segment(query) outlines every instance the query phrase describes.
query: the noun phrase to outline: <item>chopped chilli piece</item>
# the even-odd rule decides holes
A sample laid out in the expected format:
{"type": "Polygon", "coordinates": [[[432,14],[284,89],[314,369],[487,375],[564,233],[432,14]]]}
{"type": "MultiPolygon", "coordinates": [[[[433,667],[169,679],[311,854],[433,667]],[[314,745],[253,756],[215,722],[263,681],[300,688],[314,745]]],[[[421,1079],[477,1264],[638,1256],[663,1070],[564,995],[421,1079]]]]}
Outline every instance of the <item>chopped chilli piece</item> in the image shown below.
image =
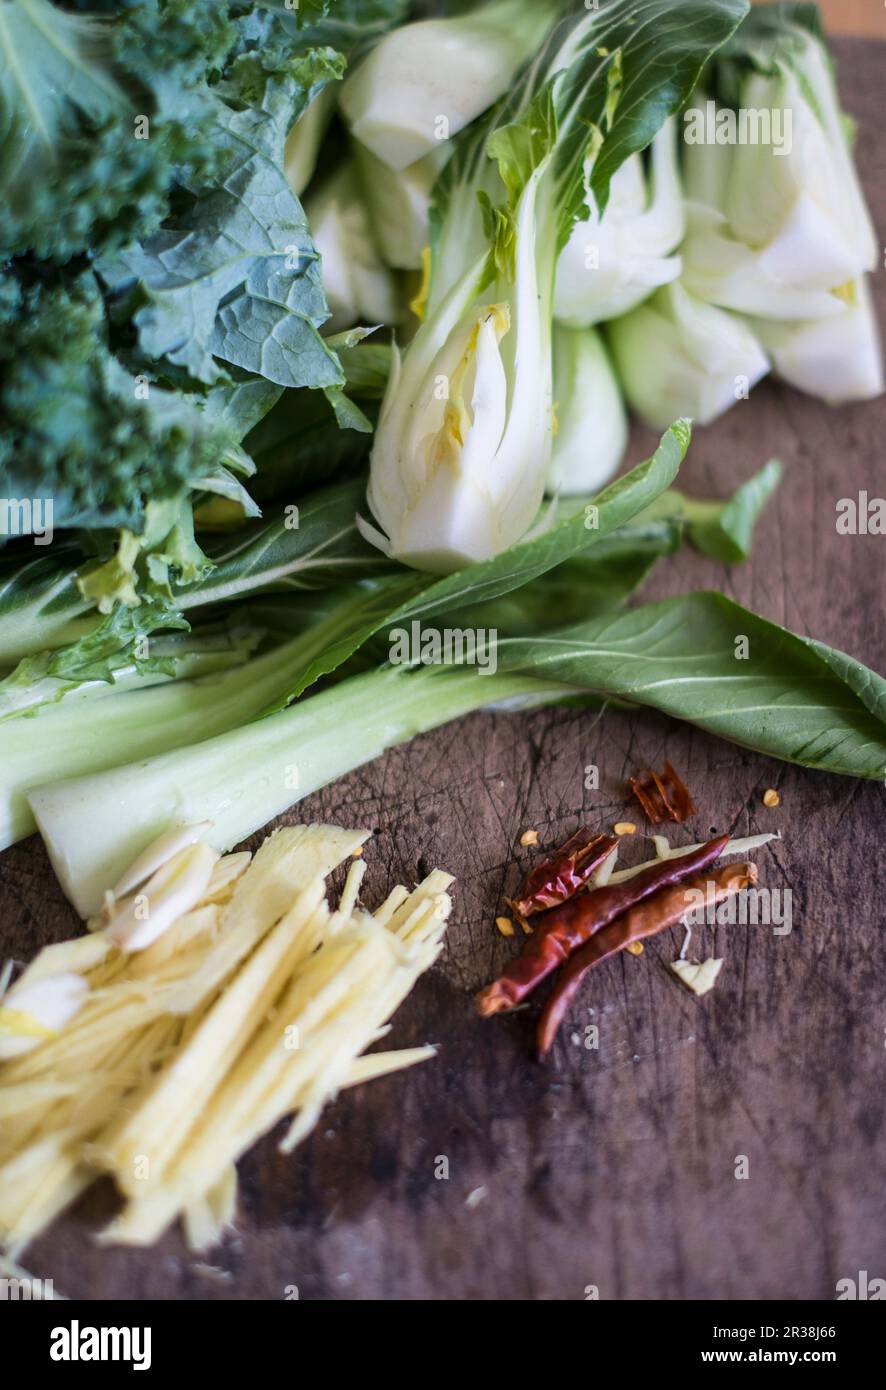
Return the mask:
{"type": "Polygon", "coordinates": [[[527,940],[520,955],[513,960],[500,977],[476,995],[476,1006],[481,1016],[489,1016],[514,1007],[529,995],[538,984],[604,927],[636,904],[664,887],[680,883],[705,868],[720,856],[729,838],[724,835],[703,845],[692,853],[655,863],[626,882],[579,894],[540,918],[531,937],[527,940]]]}
{"type": "Polygon", "coordinates": [[[545,1006],[537,1030],[538,1059],[543,1060],[550,1050],[567,1010],[585,975],[591,968],[635,942],[675,925],[697,908],[692,899],[702,894],[705,910],[756,882],[757,874],[756,866],[747,862],[722,866],[709,878],[705,873],[660,891],[645,902],[633,908],[596,935],[574,955],[559,979],[545,1006]]]}
{"type": "Polygon", "coordinates": [[[615,840],[607,835],[592,836],[588,830],[582,829],[575,834],[553,855],[539,863],[528,875],[518,897],[507,902],[521,920],[556,906],[567,900],[582,888],[615,847],[615,840]]]}
{"type": "Polygon", "coordinates": [[[669,820],[681,823],[694,814],[696,809],[688,790],[670,762],[666,761],[660,774],[650,768],[642,770],[637,776],[629,779],[633,791],[650,821],[654,824],[669,820]]]}

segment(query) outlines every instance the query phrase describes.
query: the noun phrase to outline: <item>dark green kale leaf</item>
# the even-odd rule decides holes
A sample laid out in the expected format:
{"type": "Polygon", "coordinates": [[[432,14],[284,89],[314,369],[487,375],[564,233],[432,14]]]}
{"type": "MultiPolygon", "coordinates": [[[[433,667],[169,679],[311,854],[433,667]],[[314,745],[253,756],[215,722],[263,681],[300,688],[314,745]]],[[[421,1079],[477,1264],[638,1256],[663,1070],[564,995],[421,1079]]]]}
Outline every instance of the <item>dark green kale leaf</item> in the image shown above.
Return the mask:
{"type": "Polygon", "coordinates": [[[182,165],[205,184],[212,178],[217,156],[213,138],[214,105],[206,81],[221,70],[236,35],[225,6],[209,0],[144,0],[107,6],[101,15],[68,12],[44,0],[2,0],[0,22],[0,256],[31,254],[60,263],[82,253],[107,251],[156,228],[166,215],[182,165]]]}
{"type": "Polygon", "coordinates": [[[157,503],[182,496],[200,476],[210,471],[237,448],[240,436],[236,426],[223,416],[215,418],[181,393],[160,388],[146,375],[132,375],[107,347],[103,301],[95,277],[88,269],[65,285],[9,274],[0,280],[0,467],[7,495],[53,499],[54,527],[142,528],[147,498],[157,503]]]}

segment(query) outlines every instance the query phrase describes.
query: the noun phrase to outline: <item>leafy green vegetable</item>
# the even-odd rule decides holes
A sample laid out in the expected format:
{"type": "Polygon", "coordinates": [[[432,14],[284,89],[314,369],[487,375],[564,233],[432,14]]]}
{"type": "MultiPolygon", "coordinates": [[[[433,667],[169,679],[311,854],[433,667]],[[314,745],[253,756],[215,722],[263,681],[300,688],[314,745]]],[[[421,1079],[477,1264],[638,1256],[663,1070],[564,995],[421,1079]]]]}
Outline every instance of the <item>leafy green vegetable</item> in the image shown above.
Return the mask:
{"type": "Polygon", "coordinates": [[[643,147],[689,94],[703,64],[732,31],[748,7],[744,0],[698,0],[675,11],[662,0],[614,0],[603,10],[570,15],[554,28],[542,52],[526,66],[512,93],[461,137],[437,185],[427,315],[391,375],[372,447],[368,503],[379,529],[365,525],[365,534],[386,553],[415,568],[445,574],[494,557],[525,536],[538,511],[549,474],[553,440],[552,329],[554,279],[558,255],[577,221],[586,216],[586,163],[592,151],[591,188],[602,212],[612,174],[628,156],[643,147]]]}
{"type": "MultiPolygon", "coordinates": [[[[119,610],[68,648],[31,657],[0,686],[0,711],[8,699],[16,707],[27,679],[92,680],[130,663],[139,638],[211,611],[210,607],[267,594],[305,594],[355,581],[360,585],[324,611],[310,634],[310,659],[283,670],[273,708],[295,699],[317,679],[334,671],[376,635],[401,624],[444,616],[451,624],[492,627],[511,636],[549,627],[553,614],[561,624],[618,608],[635,589],[658,559],[678,548],[684,524],[692,542],[713,556],[731,564],[743,556],[740,546],[749,547],[751,530],[776,475],[771,465],[724,503],[698,502],[670,488],[688,442],[688,428],[676,426],[665,435],[655,455],[593,499],[568,499],[558,505],[536,535],[488,563],[474,565],[444,579],[394,568],[360,537],[353,520],[363,485],[357,480],[315,493],[294,517],[285,506],[265,521],[218,539],[208,548],[215,568],[204,580],[174,593],[172,603],[119,610]]],[[[77,608],[77,593],[46,565],[37,567],[55,601],[46,598],[56,624],[77,608]]],[[[22,622],[17,616],[14,585],[7,596],[11,614],[0,625],[0,639],[11,626],[14,641],[44,621],[32,600],[22,622]]]]}
{"type": "Polygon", "coordinates": [[[675,490],[665,492],[638,518],[651,520],[658,517],[679,518],[687,524],[689,539],[698,550],[713,559],[725,564],[741,563],[749,558],[754,528],[763,509],[779,484],[782,476],[782,464],[773,459],[741,486],[732,497],[722,502],[695,499],[675,490]]]}
{"type": "Polygon", "coordinates": [[[83,598],[77,587],[76,574],[84,558],[82,549],[72,540],[65,542],[58,540],[49,555],[28,545],[26,558],[22,554],[24,542],[15,543],[0,550],[0,668],[8,666],[28,656],[73,642],[92,631],[96,625],[91,603],[83,598]]]}
{"type": "Polygon", "coordinates": [[[297,12],[233,0],[97,0],[100,15],[71,13],[42,0],[2,0],[0,21],[0,254],[7,262],[0,289],[0,464],[10,495],[52,500],[54,529],[89,528],[85,549],[104,563],[89,576],[88,593],[106,611],[116,603],[156,602],[205,574],[209,562],[195,538],[190,509],[208,496],[226,499],[248,518],[259,511],[244,482],[255,470],[242,441],[287,387],[328,389],[337,416],[353,426],[359,413],[341,394],[346,378],[334,349],[317,331],[328,317],[315,250],[302,209],[282,172],[283,141],[301,111],[344,72],[346,54],[327,42],[337,32],[349,53],[397,17],[400,5],[377,3],[361,16],[360,6],[310,5],[297,12]]]}
{"type": "MultiPolygon", "coordinates": [[[[667,489],[671,514],[652,519],[647,501],[671,481],[686,440],[676,431],[666,436],[656,455],[598,498],[590,519],[584,507],[547,533],[495,561],[441,581],[416,572],[399,570],[321,593],[302,589],[309,601],[298,605],[299,630],[256,666],[256,683],[241,708],[242,722],[283,708],[323,676],[346,674],[355,668],[383,660],[393,627],[443,615],[448,625],[492,630],[510,639],[549,631],[553,617],[561,625],[613,612],[623,604],[659,559],[678,548],[683,528],[681,495],[667,489]]],[[[290,586],[310,582],[310,564],[346,564],[356,531],[340,537],[335,527],[353,504],[348,486],[326,492],[300,532],[302,569],[288,570],[277,563],[287,544],[285,529],[272,534],[260,527],[253,550],[238,553],[236,536],[229,561],[221,562],[208,583],[220,582],[219,599],[243,597],[250,592],[290,592],[290,586]],[[338,558],[330,552],[329,541],[344,548],[338,558]]],[[[105,680],[127,664],[127,655],[100,634],[59,655],[53,668],[69,673],[79,668],[84,680],[105,668],[105,680]]],[[[202,739],[242,696],[243,680],[237,673],[206,686],[191,703],[193,740],[202,739]]],[[[0,791],[17,808],[15,824],[24,825],[21,798],[24,790],[42,779],[43,755],[31,760],[22,752],[15,763],[15,776],[0,780],[0,791]]],[[[160,727],[152,735],[152,748],[164,749],[162,728],[168,726],[177,746],[187,741],[176,715],[181,697],[175,689],[153,696],[151,710],[160,727]]],[[[78,737],[69,740],[71,753],[64,753],[64,710],[52,726],[56,778],[85,770],[78,737]]],[[[130,703],[119,717],[111,747],[102,754],[106,767],[126,756],[126,711],[130,711],[133,748],[140,745],[140,706],[130,703]]],[[[16,675],[0,686],[0,711],[22,701],[22,676],[16,675]]],[[[254,625],[278,629],[278,600],[268,625],[268,604],[251,604],[246,610],[254,625]]],[[[60,676],[55,675],[34,686],[43,699],[54,699],[60,676]]],[[[155,668],[153,642],[139,670],[146,674],[155,668]]],[[[28,672],[36,682],[46,669],[36,657],[28,672]]],[[[196,586],[194,593],[207,603],[208,587],[196,586]]],[[[292,610],[286,606],[284,630],[292,627],[292,610]]]]}
{"type": "MultiPolygon", "coordinates": [[[[384,658],[394,613],[402,624],[427,577],[402,572],[319,596],[321,601],[298,606],[303,629],[251,662],[246,672],[235,671],[185,690],[175,683],[152,691],[150,702],[131,698],[146,686],[168,679],[201,675],[239,662],[255,638],[235,627],[229,637],[214,631],[154,639],[144,660],[130,662],[119,652],[100,667],[101,679],[90,682],[83,663],[83,683],[75,686],[63,677],[42,677],[36,663],[27,668],[27,679],[9,680],[0,689],[0,813],[0,842],[9,843],[35,828],[24,795],[30,786],[103,768],[182,746],[282,709],[323,676],[336,671],[359,650],[369,666],[384,658]],[[41,704],[38,723],[29,727],[16,718],[6,730],[1,719],[41,704]],[[80,697],[105,694],[99,720],[81,708],[80,697]],[[100,729],[102,738],[84,736],[88,729],[100,729]]],[[[591,552],[545,573],[535,583],[509,595],[447,615],[448,623],[491,628],[514,637],[548,629],[552,612],[566,622],[612,611],[626,600],[658,560],[679,546],[680,523],[660,521],[623,529],[597,541],[591,552]]],[[[292,609],[259,604],[248,610],[256,628],[274,630],[280,615],[291,628],[292,609]]]]}
{"type": "MultiPolygon", "coordinates": [[[[684,524],[678,517],[685,500],[672,490],[661,493],[669,502],[670,516],[649,517],[656,504],[643,507],[656,488],[665,488],[679,460],[671,455],[676,436],[668,435],[654,458],[598,498],[594,527],[586,528],[585,510],[555,528],[560,541],[522,554],[508,571],[501,556],[493,567],[475,566],[452,581],[403,570],[346,585],[299,606],[300,631],[255,663],[256,680],[245,699],[239,672],[202,687],[189,703],[192,739],[207,738],[206,728],[233,727],[230,710],[241,700],[241,722],[283,709],[320,678],[337,672],[337,678],[385,659],[391,629],[436,614],[445,614],[446,624],[494,631],[509,638],[548,634],[553,615],[559,623],[576,623],[620,608],[661,558],[679,547],[684,524]],[[517,587],[531,557],[535,582],[517,587]],[[636,509],[635,520],[615,526],[636,509]]],[[[41,780],[32,764],[17,758],[17,729],[7,730],[8,776],[0,778],[0,803],[6,798],[11,829],[31,826],[24,809],[24,790],[41,780]]],[[[50,743],[55,778],[90,769],[76,734],[82,715],[69,707],[54,713],[50,743]],[[72,720],[71,737],[66,734],[68,716],[72,720]]],[[[152,748],[157,752],[185,744],[181,693],[170,687],[152,697],[152,748]]],[[[114,737],[102,754],[104,767],[137,755],[143,740],[139,705],[115,705],[114,737]]],[[[10,709],[21,696],[21,683],[14,678],[0,689],[10,709]]],[[[323,508],[310,522],[316,542],[331,514],[323,508]]],[[[251,605],[247,611],[255,624],[267,623],[268,605],[251,605]]],[[[104,652],[104,661],[113,676],[125,657],[104,652]]],[[[333,506],[343,489],[332,489],[325,500],[333,506]]],[[[280,592],[285,592],[294,575],[281,575],[280,592]]],[[[84,677],[90,643],[81,644],[84,677]]],[[[271,628],[278,627],[276,606],[271,628]]],[[[53,686],[45,698],[56,699],[53,686]]],[[[154,670],[146,661],[141,671],[154,670]]]]}
{"type": "MultiPolygon", "coordinates": [[[[266,518],[206,544],[213,570],[198,583],[174,589],[171,604],[180,612],[261,592],[297,591],[390,570],[392,565],[360,536],[354,519],[363,497],[363,482],[358,479],[315,492],[304,503],[285,502],[266,518]]],[[[653,458],[625,475],[591,503],[573,498],[567,519],[548,527],[503,555],[441,580],[428,576],[417,588],[426,594],[421,611],[426,616],[464,603],[483,601],[517,587],[581,551],[649,505],[671,483],[688,446],[690,429],[683,423],[667,432],[653,458]]],[[[13,572],[0,590],[0,661],[9,662],[68,640],[67,623],[77,619],[91,635],[99,621],[83,615],[86,605],[73,577],[81,567],[69,547],[56,567],[49,559],[32,562],[22,574],[21,588],[13,572]]],[[[111,645],[131,622],[133,638],[163,625],[164,610],[157,607],[103,624],[111,645]]]]}
{"type": "Polygon", "coordinates": [[[659,561],[680,548],[683,527],[677,519],[643,521],[639,518],[598,539],[590,550],[560,564],[531,583],[491,600],[447,613],[447,624],[465,628],[494,629],[504,636],[529,636],[549,629],[553,616],[558,623],[569,624],[618,610],[642,584],[659,561]]]}
{"type": "Polygon", "coordinates": [[[390,565],[360,538],[353,518],[362,496],[362,483],[354,481],[312,494],[304,503],[279,505],[265,519],[206,542],[210,568],[207,575],[191,585],[178,585],[137,606],[117,606],[105,619],[91,611],[92,603],[82,592],[102,587],[93,578],[104,571],[71,541],[53,554],[20,564],[19,551],[0,570],[0,663],[8,664],[56,648],[48,663],[34,668],[42,675],[73,677],[78,669],[91,679],[97,674],[97,658],[109,663],[130,651],[134,643],[159,629],[186,625],[182,614],[211,604],[234,601],[257,593],[302,591],[388,571],[390,565]]]}
{"type": "MultiPolygon", "coordinates": [[[[152,686],[161,682],[194,678],[226,670],[247,660],[259,641],[260,633],[216,623],[202,628],[199,633],[176,632],[156,637],[138,654],[140,648],[119,648],[104,657],[97,651],[94,668],[96,674],[90,674],[86,652],[78,665],[68,670],[60,662],[61,674],[47,675],[50,654],[46,653],[21,664],[11,676],[0,684],[0,722],[22,715],[32,715],[39,709],[65,701],[97,698],[152,686]]],[[[27,726],[18,725],[19,737],[24,745],[33,733],[27,726]]],[[[58,771],[64,771],[65,764],[63,759],[58,771]]]]}
{"type": "Polygon", "coordinates": [[[104,888],[148,841],[177,822],[213,821],[210,840],[218,849],[230,848],[293,803],[395,744],[474,709],[494,703],[540,704],[586,692],[651,707],[757,752],[812,768],[880,780],[886,770],[886,681],[849,657],[787,631],[716,593],[698,593],[644,606],[542,635],[498,641],[495,675],[462,666],[388,667],[346,680],[325,693],[234,732],[138,764],[39,788],[28,798],[66,893],[84,916],[96,908],[104,888]],[[94,809],[87,828],[81,815],[84,803],[94,809]]]}
{"type": "Polygon", "coordinates": [[[31,253],[60,262],[80,253],[106,250],[157,226],[167,212],[179,165],[188,165],[194,177],[210,178],[215,159],[212,135],[214,104],[205,85],[205,76],[221,68],[236,35],[225,7],[208,0],[142,0],[138,6],[117,5],[100,16],[71,13],[44,0],[5,0],[0,10],[0,185],[0,255],[31,253]]]}
{"type": "MultiPolygon", "coordinates": [[[[571,516],[546,528],[543,520],[539,533],[491,560],[472,565],[442,579],[422,573],[395,572],[390,584],[367,604],[355,601],[352,611],[336,615],[326,651],[298,683],[292,680],[285,699],[292,699],[320,675],[329,673],[380,629],[435,616],[456,614],[468,607],[489,602],[525,586],[574,557],[591,553],[646,507],[673,481],[690,440],[687,422],[679,422],[666,433],[652,458],[609,486],[590,504],[575,502],[571,516]]],[[[227,569],[218,554],[215,573],[179,600],[187,608],[210,597],[233,598],[247,586],[255,564],[264,591],[301,587],[312,582],[311,565],[319,565],[321,576],[337,565],[345,571],[356,553],[364,574],[371,566],[366,557],[374,555],[377,573],[390,568],[378,553],[361,541],[353,525],[337,530],[335,518],[342,517],[342,502],[360,484],[345,484],[327,491],[309,521],[314,530],[309,539],[299,532],[301,547],[298,561],[275,558],[288,550],[287,537],[278,530],[263,532],[267,545],[257,540],[249,558],[235,545],[231,565],[227,569]]],[[[622,585],[627,574],[640,579],[652,564],[648,534],[621,541],[622,585]]],[[[572,580],[591,580],[587,594],[577,588],[572,601],[589,603],[606,585],[602,564],[588,573],[575,569],[572,580]]],[[[614,563],[612,578],[612,602],[619,602],[619,575],[614,563]]],[[[663,537],[660,531],[651,544],[656,558],[662,553],[663,537]]],[[[612,559],[620,548],[615,542],[608,552],[612,559]]],[[[673,543],[673,532],[668,532],[666,545],[673,543]]]]}
{"type": "Polygon", "coordinates": [[[25,274],[6,275],[0,283],[0,360],[3,370],[0,392],[0,462],[6,496],[52,499],[55,528],[124,526],[138,530],[143,525],[146,496],[161,500],[181,495],[204,473],[230,456],[239,436],[224,419],[214,419],[181,394],[133,379],[108,349],[103,307],[95,277],[87,270],[64,287],[29,281],[25,274]]]}
{"type": "MultiPolygon", "coordinates": [[[[659,3],[655,0],[639,0],[629,6],[632,35],[623,41],[622,16],[617,5],[607,5],[601,12],[601,25],[584,40],[587,48],[594,47],[599,60],[589,79],[575,89],[576,117],[569,138],[580,150],[582,138],[581,121],[588,120],[605,134],[590,175],[590,189],[601,215],[605,209],[612,175],[629,156],[650,144],[665,115],[678,110],[695,85],[704,62],[731,38],[751,7],[745,0],[726,0],[722,3],[708,3],[704,0],[686,0],[678,6],[659,3]],[[614,105],[601,121],[599,111],[605,110],[610,92],[614,98],[614,105]],[[613,70],[619,79],[613,92],[613,70]]],[[[567,144],[558,160],[564,176],[575,182],[574,166],[570,169],[571,151],[567,144]]],[[[583,190],[579,181],[573,193],[580,216],[583,190]]]]}
{"type": "Polygon", "coordinates": [[[155,643],[152,635],[159,629],[185,630],[189,624],[167,605],[147,603],[136,607],[117,605],[109,616],[71,643],[57,651],[49,649],[23,657],[9,675],[0,682],[0,718],[24,708],[32,708],[45,702],[54,703],[59,691],[66,692],[82,685],[99,681],[116,682],[119,671],[132,669],[140,676],[171,673],[171,667],[163,655],[163,639],[155,643]]]}
{"type": "MultiPolygon", "coordinates": [[[[285,387],[343,384],[343,372],[317,331],[328,314],[305,216],[282,171],[283,145],[288,128],[318,88],[341,74],[341,64],[330,50],[291,60],[290,70],[265,76],[264,85],[250,94],[262,104],[236,110],[219,100],[217,111],[218,188],[151,237],[99,263],[100,272],[114,295],[137,291],[147,302],[133,314],[141,351],[150,359],[166,358],[196,380],[212,384],[222,375],[215,356],[285,387]]],[[[243,58],[233,72],[241,81],[217,89],[237,97],[244,83],[243,58]]]]}
{"type": "Polygon", "coordinates": [[[261,7],[270,11],[281,20],[298,47],[330,46],[351,57],[392,27],[405,19],[409,9],[409,0],[300,0],[298,7],[287,6],[284,0],[261,0],[261,7]]]}
{"type": "Polygon", "coordinates": [[[715,593],[697,593],[644,606],[610,618],[597,619],[552,639],[550,643],[513,644],[500,657],[499,668],[511,673],[521,669],[657,709],[752,750],[807,767],[869,779],[882,778],[886,762],[886,681],[844,654],[794,634],[715,593]]]}

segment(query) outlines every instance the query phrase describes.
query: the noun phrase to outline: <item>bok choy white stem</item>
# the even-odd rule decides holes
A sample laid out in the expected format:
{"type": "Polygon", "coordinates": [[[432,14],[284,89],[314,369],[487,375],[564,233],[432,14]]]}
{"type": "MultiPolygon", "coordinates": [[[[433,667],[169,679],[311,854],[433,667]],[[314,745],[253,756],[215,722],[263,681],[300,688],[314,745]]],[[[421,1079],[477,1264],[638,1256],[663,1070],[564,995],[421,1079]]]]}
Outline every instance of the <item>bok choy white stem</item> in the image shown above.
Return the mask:
{"type": "Polygon", "coordinates": [[[882,394],[884,387],[882,347],[867,277],[863,276],[843,288],[839,312],[817,319],[781,322],[770,319],[750,320],[760,340],[770,355],[777,375],[798,389],[833,404],[872,399],[882,394]]]}
{"type": "Polygon", "coordinates": [[[347,79],[340,95],[340,107],[355,137],[393,169],[402,170],[420,160],[464,128],[508,91],[520,67],[539,47],[559,8],[555,0],[494,0],[457,16],[416,22],[389,32],[347,79]]]}
{"type": "Polygon", "coordinates": [[[619,385],[601,335],[593,328],[574,328],[555,323],[553,339],[553,373],[556,426],[548,490],[563,495],[594,494],[616,473],[624,455],[628,436],[628,420],[619,385]]]}
{"type": "Polygon", "coordinates": [[[99,908],[104,893],[148,842],[175,825],[211,820],[206,839],[215,849],[230,849],[297,801],[395,745],[468,712],[487,699],[550,694],[550,685],[529,673],[487,680],[471,668],[406,670],[391,668],[349,680],[317,697],[229,733],[133,765],[49,785],[31,792],[29,799],[63,889],[85,919],[99,908]]]}
{"type": "Polygon", "coordinates": [[[658,290],[654,296],[628,314],[608,325],[608,340],[627,400],[639,416],[653,428],[681,413],[705,425],[742,399],[746,399],[753,385],[767,373],[770,365],[765,351],[752,330],[741,317],[696,299],[679,281],[658,290]]]}
{"type": "Polygon", "coordinates": [[[357,175],[352,162],[346,162],[306,199],[305,208],[311,226],[314,243],[321,259],[321,277],[331,315],[325,327],[328,332],[335,333],[359,324],[398,323],[404,308],[396,279],[383,260],[377,246],[357,175]]]}
{"type": "Polygon", "coordinates": [[[677,151],[677,127],[675,118],[670,118],[656,135],[651,148],[648,176],[640,154],[631,156],[614,175],[605,214],[599,217],[591,192],[586,193],[590,214],[586,221],[578,222],[561,254],[557,270],[554,311],[558,320],[573,326],[591,325],[624,314],[648,297],[658,287],[679,277],[683,263],[676,253],[686,228],[677,151]]]}

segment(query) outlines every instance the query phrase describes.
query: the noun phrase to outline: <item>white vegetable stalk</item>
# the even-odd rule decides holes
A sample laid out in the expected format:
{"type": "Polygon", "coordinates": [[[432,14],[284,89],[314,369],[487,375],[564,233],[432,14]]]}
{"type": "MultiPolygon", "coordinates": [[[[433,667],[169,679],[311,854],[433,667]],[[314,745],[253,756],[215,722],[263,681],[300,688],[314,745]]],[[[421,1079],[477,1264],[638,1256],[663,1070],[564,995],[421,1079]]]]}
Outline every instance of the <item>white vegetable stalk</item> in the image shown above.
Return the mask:
{"type": "Polygon", "coordinates": [[[878,263],[876,238],[851,155],[828,56],[820,42],[797,31],[798,52],[789,65],[776,59],[778,71],[772,78],[758,73],[748,79],[741,101],[750,108],[780,108],[792,111],[792,132],[789,153],[778,155],[772,145],[750,144],[737,146],[735,167],[726,192],[725,210],[737,237],[748,244],[771,244],[779,238],[787,255],[794,254],[802,283],[834,288],[878,263]],[[815,109],[806,95],[811,92],[815,109]]]}
{"type": "Polygon", "coordinates": [[[795,322],[782,322],[760,319],[753,321],[753,326],[772,359],[776,374],[800,390],[834,404],[875,398],[884,392],[884,375],[881,342],[867,279],[862,277],[846,288],[839,313],[821,319],[795,322]]]}
{"type": "Polygon", "coordinates": [[[328,84],[309,104],[289,131],[284,148],[284,171],[288,181],[296,196],[300,197],[310,182],[315,170],[320,147],[335,109],[336,92],[334,84],[328,84]]]}
{"type": "Polygon", "coordinates": [[[444,144],[404,170],[394,170],[358,142],[353,141],[353,152],[378,248],[386,263],[394,269],[417,270],[422,268],[423,253],[429,242],[429,222],[432,190],[452,148],[444,144]]]}
{"type": "Polygon", "coordinates": [[[403,308],[397,281],[378,253],[369,218],[353,165],[348,163],[335,173],[305,204],[314,243],[321,258],[321,277],[331,316],[324,328],[327,333],[336,333],[360,323],[399,323],[403,308]]]}
{"type": "Polygon", "coordinates": [[[658,429],[682,414],[695,418],[701,424],[709,423],[744,397],[767,372],[770,365],[766,353],[750,327],[737,316],[696,299],[680,282],[661,288],[650,300],[608,326],[608,338],[618,373],[630,405],[647,424],[658,429]]]}
{"type": "Polygon", "coordinates": [[[390,31],[345,82],[340,94],[340,107],[355,137],[393,169],[406,169],[458,133],[508,91],[519,68],[540,45],[558,7],[551,0],[496,0],[471,12],[446,19],[421,21],[390,31]]]}
{"type": "Polygon", "coordinates": [[[802,231],[787,231],[770,243],[747,245],[735,237],[723,208],[712,203],[718,189],[729,182],[737,151],[733,146],[691,145],[687,147],[685,166],[688,198],[688,230],[682,249],[684,261],[683,283],[690,292],[709,303],[751,315],[768,315],[786,321],[839,315],[841,306],[830,287],[802,282],[802,231]],[[707,195],[709,202],[695,201],[707,195]]]}
{"type": "Polygon", "coordinates": [[[205,895],[219,854],[205,843],[195,842],[181,849],[158,867],[133,896],[113,905],[105,933],[121,951],[134,952],[146,949],[180,918],[195,907],[205,895]]]}
{"type": "Polygon", "coordinates": [[[682,265],[680,256],[674,254],[685,232],[685,218],[677,155],[677,131],[675,118],[669,118],[652,143],[648,185],[641,154],[631,156],[612,177],[609,202],[601,220],[590,193],[586,195],[590,218],[577,224],[561,254],[557,272],[554,306],[556,319],[574,326],[589,325],[623,315],[647,298],[657,288],[679,277],[682,265]]]}
{"type": "Polygon", "coordinates": [[[796,26],[786,25],[777,43],[761,47],[758,64],[772,71],[754,71],[744,80],[738,95],[737,117],[758,112],[765,123],[743,142],[719,146],[686,124],[686,188],[690,206],[689,232],[683,248],[686,287],[708,301],[739,311],[778,319],[805,320],[842,315],[841,288],[876,266],[877,241],[852,158],[828,55],[820,42],[796,26]]]}
{"type": "Polygon", "coordinates": [[[624,455],[628,437],[628,421],[619,385],[600,334],[594,328],[572,328],[555,323],[553,341],[553,372],[556,427],[553,442],[553,455],[548,484],[548,491],[565,495],[595,493],[616,473],[624,455]]]}
{"type": "Polygon", "coordinates": [[[142,690],[113,693],[102,700],[100,717],[89,699],[72,699],[38,709],[35,714],[0,720],[0,850],[33,832],[36,827],[25,792],[31,787],[152,756],[234,728],[284,700],[291,685],[292,672],[301,668],[310,649],[297,638],[232,670],[200,681],[174,680],[142,690]]]}
{"type": "Polygon", "coordinates": [[[395,360],[375,435],[368,493],[369,506],[384,535],[363,523],[364,534],[402,562],[422,570],[445,573],[498,554],[523,535],[535,519],[542,499],[551,453],[551,273],[546,273],[544,248],[539,249],[538,199],[547,159],[530,175],[516,208],[513,280],[498,279],[488,296],[477,298],[487,259],[486,254],[457,283],[416,334],[402,360],[395,360]]]}
{"type": "Polygon", "coordinates": [[[395,668],[354,678],[329,691],[229,733],[185,749],[101,773],[58,782],[32,791],[28,796],[62,888],[85,920],[101,908],[105,893],[149,843],[175,826],[212,821],[204,840],[216,850],[228,850],[296,802],[400,742],[491,702],[521,695],[556,700],[559,689],[528,673],[497,673],[493,680],[469,668],[407,670],[395,668]]]}

